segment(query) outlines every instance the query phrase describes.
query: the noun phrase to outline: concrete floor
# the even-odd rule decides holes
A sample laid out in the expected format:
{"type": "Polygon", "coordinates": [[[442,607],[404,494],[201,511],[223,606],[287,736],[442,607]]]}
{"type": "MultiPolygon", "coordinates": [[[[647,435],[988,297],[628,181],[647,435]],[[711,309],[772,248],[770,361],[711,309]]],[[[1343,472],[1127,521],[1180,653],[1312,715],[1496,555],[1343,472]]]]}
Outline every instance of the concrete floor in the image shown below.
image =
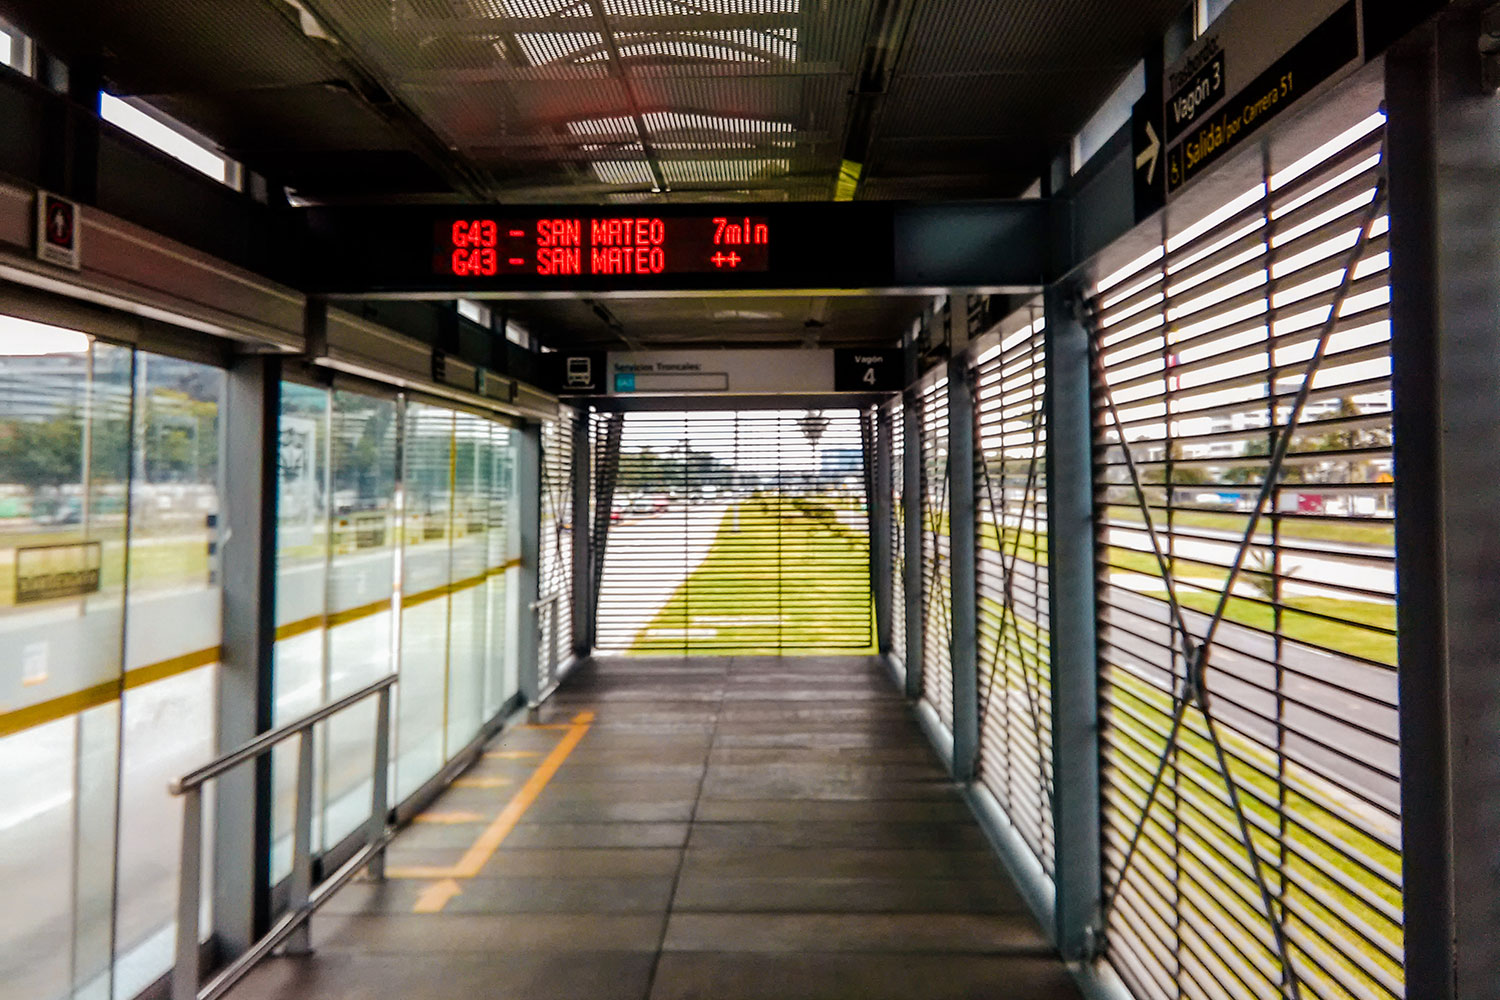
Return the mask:
{"type": "Polygon", "coordinates": [[[236,990],[236,999],[296,997],[312,1000],[416,1000],[433,997],[756,1000],[976,998],[1074,1000],[1077,994],[877,660],[862,657],[599,660],[582,667],[544,710],[543,727],[514,728],[495,741],[488,755],[396,840],[389,851],[393,878],[383,884],[354,882],[314,917],[312,956],[270,959],[236,990]]]}

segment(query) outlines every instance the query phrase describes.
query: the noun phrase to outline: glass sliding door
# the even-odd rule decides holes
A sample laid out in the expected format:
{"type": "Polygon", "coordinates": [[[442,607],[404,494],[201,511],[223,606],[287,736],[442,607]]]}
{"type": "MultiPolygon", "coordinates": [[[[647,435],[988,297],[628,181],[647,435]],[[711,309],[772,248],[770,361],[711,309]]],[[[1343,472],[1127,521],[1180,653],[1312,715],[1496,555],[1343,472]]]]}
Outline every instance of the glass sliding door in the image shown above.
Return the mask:
{"type": "Polygon", "coordinates": [[[409,401],[405,405],[403,490],[405,506],[402,539],[401,631],[397,726],[397,798],[407,797],[443,766],[444,752],[450,589],[450,541],[453,518],[453,464],[454,412],[424,403],[409,401]]]}
{"type": "MultiPolygon", "coordinates": [[[[334,391],[332,399],[330,446],[332,491],[331,502],[332,527],[326,614],[328,618],[327,697],[338,699],[385,676],[393,670],[394,614],[392,608],[395,578],[398,405],[394,398],[382,399],[345,391],[334,391]]],[[[329,849],[369,818],[376,706],[372,699],[339,714],[325,725],[321,747],[324,850],[329,849]]]]}
{"type": "Polygon", "coordinates": [[[491,477],[490,420],[463,412],[455,415],[452,556],[453,588],[448,640],[448,670],[445,759],[450,758],[478,733],[484,719],[484,667],[488,634],[488,567],[489,497],[491,477]]]}
{"type": "Polygon", "coordinates": [[[95,340],[84,333],[0,315],[0,639],[11,654],[0,662],[0,896],[0,998],[131,996],[168,968],[177,869],[177,815],[165,783],[204,757],[211,737],[214,677],[220,642],[218,583],[213,562],[218,502],[221,371],[95,340]]]}
{"type": "MultiPolygon", "coordinates": [[[[286,382],[282,383],[278,436],[278,496],[276,556],[276,640],[273,653],[274,725],[291,721],[318,708],[328,696],[324,664],[326,637],[325,599],[329,564],[329,453],[330,393],[327,389],[286,382]]],[[[297,762],[297,742],[289,740],[273,751],[274,796],[271,876],[274,883],[289,873],[297,762]]],[[[320,838],[320,816],[315,812],[314,843],[320,838]]]]}
{"type": "Polygon", "coordinates": [[[519,572],[519,524],[515,516],[514,463],[516,432],[508,426],[491,424],[491,482],[489,500],[488,563],[489,638],[485,677],[484,716],[489,719],[519,690],[519,680],[516,637],[519,585],[514,581],[519,572]]]}
{"type": "Polygon", "coordinates": [[[115,997],[132,998],[172,964],[182,802],[167,792],[168,782],[214,756],[215,680],[222,636],[220,575],[217,561],[220,496],[220,406],[225,387],[225,373],[211,366],[143,353],[137,353],[129,524],[129,583],[126,613],[124,720],[121,766],[115,997]]]}

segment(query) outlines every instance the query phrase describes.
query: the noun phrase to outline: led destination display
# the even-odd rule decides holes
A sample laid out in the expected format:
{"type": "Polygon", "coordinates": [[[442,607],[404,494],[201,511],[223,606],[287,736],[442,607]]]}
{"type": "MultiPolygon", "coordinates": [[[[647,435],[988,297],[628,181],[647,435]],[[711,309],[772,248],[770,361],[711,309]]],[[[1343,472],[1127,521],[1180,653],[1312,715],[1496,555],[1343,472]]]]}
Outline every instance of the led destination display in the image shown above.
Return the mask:
{"type": "Polygon", "coordinates": [[[501,275],[532,275],[546,277],[652,275],[692,273],[766,272],[770,268],[771,226],[765,217],[716,215],[702,216],[572,216],[562,217],[507,219],[473,216],[440,220],[435,226],[433,264],[434,274],[464,278],[483,278],[501,275]]]}

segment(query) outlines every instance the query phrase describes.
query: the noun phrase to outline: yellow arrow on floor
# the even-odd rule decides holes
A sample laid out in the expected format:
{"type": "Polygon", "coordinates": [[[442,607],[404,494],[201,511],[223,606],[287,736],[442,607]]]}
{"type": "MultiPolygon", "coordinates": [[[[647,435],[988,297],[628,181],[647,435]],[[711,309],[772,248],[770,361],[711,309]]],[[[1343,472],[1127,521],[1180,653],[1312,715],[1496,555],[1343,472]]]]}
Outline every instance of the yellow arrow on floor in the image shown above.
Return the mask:
{"type": "Polygon", "coordinates": [[[452,898],[461,893],[458,882],[453,878],[447,878],[433,884],[424,889],[419,895],[413,910],[414,913],[436,913],[441,911],[452,898]]]}

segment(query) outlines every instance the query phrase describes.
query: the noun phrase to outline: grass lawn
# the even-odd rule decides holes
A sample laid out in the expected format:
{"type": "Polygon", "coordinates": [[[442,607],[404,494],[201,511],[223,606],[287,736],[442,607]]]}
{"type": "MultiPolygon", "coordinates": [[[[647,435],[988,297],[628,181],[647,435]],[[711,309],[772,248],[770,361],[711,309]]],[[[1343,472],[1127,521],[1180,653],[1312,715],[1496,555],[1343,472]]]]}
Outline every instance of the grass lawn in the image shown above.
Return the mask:
{"type": "MultiPolygon", "coordinates": [[[[1285,599],[1280,632],[1285,637],[1395,666],[1396,662],[1396,637],[1372,629],[1362,628],[1360,624],[1389,629],[1395,629],[1395,608],[1393,604],[1309,596],[1295,596],[1285,599]],[[1327,615],[1348,619],[1351,625],[1327,621],[1314,615],[1327,615]]],[[[1274,629],[1274,609],[1253,601],[1235,597],[1231,599],[1225,611],[1225,620],[1270,632],[1274,629]]],[[[1179,602],[1185,606],[1210,615],[1217,606],[1219,595],[1184,590],[1179,592],[1179,602]]],[[[1165,601],[1167,595],[1162,592],[1146,595],[1165,601]]]]}
{"type": "MultiPolygon", "coordinates": [[[[1294,777],[1288,781],[1283,808],[1288,819],[1285,832],[1284,885],[1277,873],[1278,788],[1272,751],[1220,724],[1219,731],[1253,838],[1263,859],[1262,872],[1274,899],[1284,894],[1291,947],[1302,977],[1315,979],[1328,996],[1356,997],[1338,981],[1351,980],[1369,988],[1381,980],[1399,982],[1402,929],[1388,914],[1401,914],[1400,853],[1318,803],[1319,788],[1294,777]],[[1313,943],[1313,927],[1322,925],[1339,950],[1313,943]],[[1362,928],[1371,940],[1364,940],[1345,923],[1362,928]]],[[[1184,903],[1218,926],[1234,927],[1236,918],[1250,928],[1263,925],[1263,910],[1202,715],[1191,708],[1183,725],[1175,767],[1169,767],[1153,813],[1154,820],[1138,849],[1143,855],[1134,865],[1148,860],[1181,890],[1184,903]],[[1175,798],[1180,822],[1172,839],[1170,809],[1175,798]],[[1179,863],[1199,888],[1173,876],[1179,863]]],[[[1106,753],[1108,767],[1117,772],[1110,785],[1133,788],[1130,797],[1143,799],[1163,747],[1174,704],[1169,694],[1122,670],[1108,672],[1112,690],[1107,739],[1120,749],[1106,753]]],[[[1140,807],[1114,792],[1107,796],[1123,814],[1118,822],[1127,837],[1140,807]]],[[[1271,968],[1278,964],[1274,953],[1242,931],[1252,961],[1271,968]]],[[[1218,957],[1216,972],[1229,979],[1230,963],[1218,957]]]]}
{"type": "Polygon", "coordinates": [[[631,654],[711,653],[719,651],[752,654],[841,652],[856,654],[875,653],[867,536],[846,526],[834,510],[848,505],[815,498],[758,495],[735,505],[724,517],[706,557],[635,639],[631,654]]]}
{"type": "MultiPolygon", "coordinates": [[[[1289,933],[1301,976],[1317,980],[1320,995],[1355,998],[1340,982],[1354,981],[1380,995],[1376,982],[1400,982],[1401,926],[1400,853],[1318,802],[1325,792],[1319,783],[1290,774],[1282,807],[1286,815],[1284,879],[1274,870],[1280,853],[1276,767],[1274,751],[1220,723],[1218,728],[1230,761],[1229,768],[1264,862],[1262,872],[1275,899],[1285,895],[1289,933]],[[1334,940],[1339,954],[1313,941],[1314,925],[1334,940]],[[1343,922],[1361,927],[1371,940],[1364,940],[1343,922]]],[[[1221,927],[1264,927],[1263,910],[1202,715],[1190,709],[1180,736],[1176,765],[1169,768],[1133,868],[1140,872],[1144,861],[1166,874],[1168,881],[1155,883],[1169,907],[1173,892],[1181,892],[1184,908],[1221,927]],[[1173,839],[1171,809],[1180,817],[1173,839]]],[[[1121,814],[1114,825],[1128,837],[1164,748],[1174,706],[1171,695],[1126,670],[1108,669],[1105,765],[1113,788],[1129,788],[1131,801],[1112,791],[1106,795],[1121,814]]],[[[1012,665],[996,677],[990,712],[1003,702],[1007,687],[1021,691],[1020,661],[1024,661],[1045,727],[1050,727],[1049,665],[1046,660],[1048,634],[1020,616],[1007,631],[1005,660],[1012,665]]],[[[1275,967],[1277,960],[1272,950],[1238,929],[1249,959],[1262,967],[1275,967]]],[[[1206,960],[1222,978],[1233,980],[1228,950],[1220,944],[1206,960]]],[[[999,625],[1000,605],[983,599],[978,612],[991,629],[999,625]]],[[[993,639],[981,645],[981,665],[991,663],[993,639]]],[[[1371,617],[1380,616],[1379,606],[1370,606],[1371,617]]]]}

